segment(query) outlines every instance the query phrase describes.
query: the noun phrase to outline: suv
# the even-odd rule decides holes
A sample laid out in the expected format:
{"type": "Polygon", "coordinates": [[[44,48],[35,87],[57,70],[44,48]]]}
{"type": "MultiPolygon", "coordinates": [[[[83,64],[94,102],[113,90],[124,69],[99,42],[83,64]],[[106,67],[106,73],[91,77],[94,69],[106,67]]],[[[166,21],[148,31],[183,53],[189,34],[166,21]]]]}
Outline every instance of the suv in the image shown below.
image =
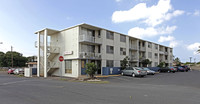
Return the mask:
{"type": "Polygon", "coordinates": [[[126,69],[122,70],[121,75],[132,75],[130,76],[134,77],[138,76],[143,77],[147,75],[147,71],[141,68],[137,67],[127,67],[126,69]]]}

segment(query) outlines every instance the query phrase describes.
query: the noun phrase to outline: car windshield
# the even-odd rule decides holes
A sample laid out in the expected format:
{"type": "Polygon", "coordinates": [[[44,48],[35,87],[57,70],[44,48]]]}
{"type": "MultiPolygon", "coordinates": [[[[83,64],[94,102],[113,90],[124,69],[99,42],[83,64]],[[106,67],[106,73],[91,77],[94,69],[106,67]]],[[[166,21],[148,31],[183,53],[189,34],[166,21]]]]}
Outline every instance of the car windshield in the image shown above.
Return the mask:
{"type": "Polygon", "coordinates": [[[147,68],[142,68],[145,70],[150,70],[147,68]]]}
{"type": "Polygon", "coordinates": [[[144,70],[141,68],[137,68],[139,67],[135,68],[137,70],[144,70]]]}

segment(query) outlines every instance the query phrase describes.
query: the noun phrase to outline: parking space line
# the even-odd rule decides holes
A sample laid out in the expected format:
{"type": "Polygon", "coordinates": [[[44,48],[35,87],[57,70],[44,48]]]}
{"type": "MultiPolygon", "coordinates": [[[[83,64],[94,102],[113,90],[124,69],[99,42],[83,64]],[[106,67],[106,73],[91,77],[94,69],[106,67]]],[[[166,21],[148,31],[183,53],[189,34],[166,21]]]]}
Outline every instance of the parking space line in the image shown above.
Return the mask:
{"type": "Polygon", "coordinates": [[[29,80],[21,80],[23,81],[19,81],[9,82],[1,84],[0,85],[6,85],[15,84],[21,82],[25,82],[29,80]]]}

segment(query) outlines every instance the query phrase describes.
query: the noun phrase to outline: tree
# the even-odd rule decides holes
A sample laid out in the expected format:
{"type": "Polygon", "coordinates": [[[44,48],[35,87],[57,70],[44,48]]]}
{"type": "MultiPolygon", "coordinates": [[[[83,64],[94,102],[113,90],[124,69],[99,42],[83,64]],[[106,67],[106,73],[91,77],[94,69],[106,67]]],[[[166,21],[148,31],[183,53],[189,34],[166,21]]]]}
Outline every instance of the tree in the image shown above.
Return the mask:
{"type": "Polygon", "coordinates": [[[129,66],[129,60],[130,60],[128,56],[126,56],[121,62],[121,70],[125,70],[124,69],[129,66]]]}
{"type": "Polygon", "coordinates": [[[165,66],[165,62],[160,62],[160,63],[157,67],[163,68],[165,66]]]}
{"type": "Polygon", "coordinates": [[[5,54],[2,52],[0,52],[0,66],[3,67],[11,67],[12,65],[12,59],[11,58],[13,54],[13,66],[16,67],[22,67],[26,66],[27,58],[22,56],[24,55],[21,54],[21,53],[8,51],[8,52],[5,53],[5,54]]]}
{"type": "Polygon", "coordinates": [[[176,66],[180,66],[181,64],[181,62],[179,58],[177,57],[174,59],[174,64],[175,62],[176,66]]]}
{"type": "Polygon", "coordinates": [[[94,75],[97,70],[97,66],[93,63],[88,63],[86,64],[86,68],[85,72],[89,75],[91,79],[94,79],[94,75]]]}
{"type": "Polygon", "coordinates": [[[147,65],[152,63],[153,62],[148,59],[145,59],[141,61],[141,62],[145,68],[146,66],[147,68],[147,65]]]}

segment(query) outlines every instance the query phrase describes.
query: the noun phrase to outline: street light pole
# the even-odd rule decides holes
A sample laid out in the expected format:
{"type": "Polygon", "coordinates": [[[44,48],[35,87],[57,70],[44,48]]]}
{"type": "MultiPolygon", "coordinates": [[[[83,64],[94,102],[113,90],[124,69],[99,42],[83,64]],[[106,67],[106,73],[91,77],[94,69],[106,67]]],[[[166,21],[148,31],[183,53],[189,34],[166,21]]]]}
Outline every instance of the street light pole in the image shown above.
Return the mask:
{"type": "Polygon", "coordinates": [[[13,52],[13,47],[11,45],[11,56],[12,54],[11,58],[12,64],[12,69],[13,67],[13,54],[12,50],[13,52]]]}

